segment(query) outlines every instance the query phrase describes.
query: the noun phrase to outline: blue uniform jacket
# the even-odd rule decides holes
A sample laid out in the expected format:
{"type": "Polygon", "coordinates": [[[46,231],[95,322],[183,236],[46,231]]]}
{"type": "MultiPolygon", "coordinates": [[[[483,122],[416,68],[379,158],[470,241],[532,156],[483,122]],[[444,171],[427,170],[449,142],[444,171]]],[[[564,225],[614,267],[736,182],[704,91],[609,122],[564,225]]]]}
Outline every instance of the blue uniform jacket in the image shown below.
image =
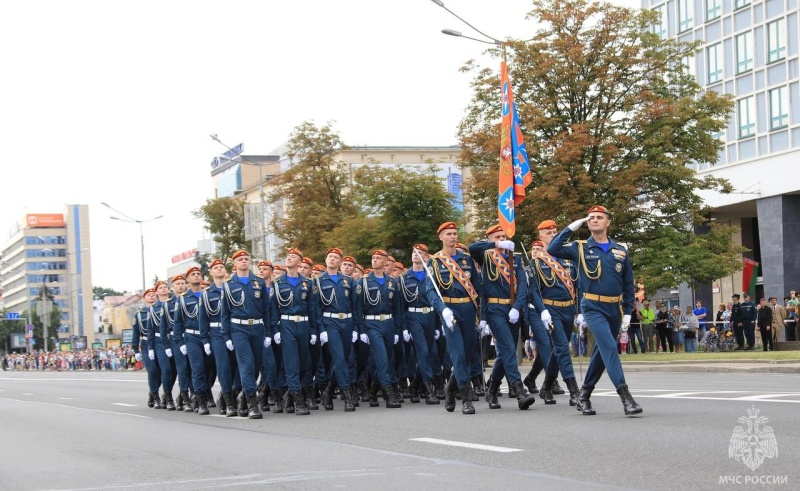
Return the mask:
{"type": "Polygon", "coordinates": [[[235,273],[228,282],[223,285],[224,293],[220,311],[222,336],[226,341],[230,340],[231,319],[247,319],[251,320],[260,319],[262,323],[262,335],[266,335],[269,330],[269,297],[264,280],[250,273],[247,285],[242,282],[235,273]]]}
{"type": "Polygon", "coordinates": [[[552,256],[577,262],[579,277],[580,292],[606,296],[622,296],[622,306],[624,315],[632,314],[634,296],[634,280],[630,258],[626,249],[609,238],[609,245],[608,252],[604,252],[592,237],[585,241],[576,241],[568,244],[567,241],[573,232],[567,227],[554,238],[547,250],[552,256]],[[581,250],[585,263],[580,260],[581,250]]]}
{"type": "Polygon", "coordinates": [[[338,282],[333,280],[327,271],[322,274],[312,281],[312,294],[314,306],[320,314],[324,312],[331,313],[338,313],[351,314],[355,312],[355,289],[356,283],[352,278],[341,273],[338,276],[338,282]]]}
{"type": "MultiPolygon", "coordinates": [[[[545,299],[557,301],[569,301],[573,299],[565,284],[560,280],[547,263],[539,258],[534,258],[531,262],[530,266],[527,270],[529,286],[528,290],[529,294],[529,302],[533,304],[537,311],[541,312],[547,308],[541,300],[545,299]]],[[[553,257],[567,272],[573,281],[576,297],[578,297],[578,278],[577,265],[574,261],[553,257]]]]}
{"type": "MultiPolygon", "coordinates": [[[[498,272],[497,278],[493,280],[488,276],[490,269],[496,267],[488,256],[488,251],[495,248],[495,243],[485,241],[470,244],[469,249],[470,255],[481,268],[481,279],[482,283],[481,302],[482,308],[481,319],[486,320],[485,312],[488,307],[487,298],[500,298],[507,299],[511,297],[509,282],[498,272]]],[[[520,257],[513,256],[514,274],[516,278],[517,289],[514,303],[511,307],[522,313],[528,304],[527,279],[520,257]]],[[[501,251],[502,254],[507,261],[509,252],[501,251]]]]}
{"type": "MultiPolygon", "coordinates": [[[[192,291],[189,291],[184,295],[178,298],[178,309],[175,323],[173,326],[173,334],[179,346],[187,343],[184,336],[185,330],[190,330],[197,331],[201,333],[199,321],[199,313],[202,307],[200,298],[201,292],[196,293],[192,291]]],[[[210,338],[206,332],[206,336],[202,338],[202,343],[206,344],[210,343],[210,338]]]]}
{"type": "MultiPolygon", "coordinates": [[[[451,276],[451,274],[442,261],[434,256],[430,259],[428,267],[437,277],[436,279],[437,285],[442,296],[454,298],[460,298],[469,297],[469,294],[459,281],[451,276]],[[444,285],[448,286],[446,289],[444,285]]],[[[475,265],[473,258],[460,251],[456,251],[456,255],[452,257],[468,278],[473,287],[480,297],[483,288],[482,281],[479,269],[475,265]]],[[[440,315],[446,306],[437,294],[433,283],[434,279],[429,276],[426,276],[425,296],[440,315]]]]}
{"type": "Polygon", "coordinates": [[[423,269],[423,281],[418,280],[412,269],[408,269],[405,273],[398,278],[400,282],[400,292],[403,297],[405,308],[417,308],[432,307],[432,304],[425,294],[425,279],[427,274],[423,269]]]}
{"type": "Polygon", "coordinates": [[[143,306],[136,314],[134,317],[134,322],[132,328],[132,343],[135,354],[140,352],[140,343],[143,341],[146,347],[149,346],[148,327],[148,323],[150,310],[148,306],[143,306]]]}
{"type": "Polygon", "coordinates": [[[178,313],[179,306],[178,303],[178,297],[174,295],[166,302],[162,304],[163,313],[159,329],[162,339],[167,340],[171,340],[174,335],[174,326],[178,313]]]}
{"type": "MultiPolygon", "coordinates": [[[[149,309],[149,314],[147,318],[148,342],[148,348],[154,351],[155,347],[156,334],[161,335],[161,325],[163,320],[164,304],[161,300],[157,300],[149,309]]],[[[162,340],[165,344],[169,342],[166,338],[162,340]]]]}
{"type": "Polygon", "coordinates": [[[221,323],[221,302],[223,295],[223,288],[217,287],[214,283],[202,292],[198,321],[202,339],[210,339],[210,323],[221,323]]]}
{"type": "Polygon", "coordinates": [[[319,318],[321,314],[312,299],[312,281],[302,275],[298,275],[297,286],[292,286],[285,274],[272,283],[270,297],[270,324],[269,337],[280,330],[281,315],[309,317],[310,335],[316,335],[318,331],[319,318]]]}
{"type": "Polygon", "coordinates": [[[387,275],[383,277],[383,286],[379,282],[372,271],[369,275],[365,276],[355,286],[356,299],[357,325],[359,334],[365,333],[366,323],[365,316],[370,315],[392,314],[395,334],[402,334],[403,301],[397,280],[387,275]]]}

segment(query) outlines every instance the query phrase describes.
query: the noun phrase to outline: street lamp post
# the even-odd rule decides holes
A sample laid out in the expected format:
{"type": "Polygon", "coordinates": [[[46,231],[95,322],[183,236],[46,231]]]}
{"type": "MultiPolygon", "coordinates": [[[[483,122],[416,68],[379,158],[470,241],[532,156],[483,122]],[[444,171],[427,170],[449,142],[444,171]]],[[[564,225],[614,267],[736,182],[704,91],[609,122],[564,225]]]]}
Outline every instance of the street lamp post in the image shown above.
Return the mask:
{"type": "Polygon", "coordinates": [[[142,291],[146,290],[145,273],[144,244],[143,231],[143,223],[154,221],[163,217],[165,215],[160,215],[150,219],[142,220],[134,219],[104,202],[100,202],[103,205],[126,218],[121,218],[114,216],[108,217],[111,219],[131,223],[135,223],[139,224],[141,245],[142,291]]]}

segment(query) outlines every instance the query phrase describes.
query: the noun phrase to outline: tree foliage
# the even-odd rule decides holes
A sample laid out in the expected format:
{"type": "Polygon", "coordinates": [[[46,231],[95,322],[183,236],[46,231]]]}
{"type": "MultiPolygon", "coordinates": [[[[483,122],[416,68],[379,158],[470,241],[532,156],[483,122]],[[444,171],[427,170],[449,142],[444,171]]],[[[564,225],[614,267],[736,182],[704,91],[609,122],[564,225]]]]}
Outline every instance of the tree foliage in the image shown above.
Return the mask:
{"type": "Polygon", "coordinates": [[[217,257],[228,258],[236,251],[242,249],[251,249],[252,243],[245,238],[244,219],[244,201],[230,197],[208,199],[204,205],[192,212],[193,216],[204,221],[204,228],[210,232],[217,245],[217,257]]]}
{"type": "Polygon", "coordinates": [[[93,297],[100,299],[102,299],[107,296],[119,296],[123,295],[123,292],[120,292],[111,288],[96,286],[92,288],[93,297]]]}
{"type": "MultiPolygon", "coordinates": [[[[736,270],[728,259],[740,252],[730,240],[715,243],[716,253],[701,246],[711,238],[692,238],[691,230],[705,219],[706,210],[696,191],[705,190],[727,193],[732,189],[728,181],[708,176],[699,178],[688,165],[693,162],[714,164],[722,144],[711,135],[725,128],[733,104],[730,97],[702,90],[683,64],[700,49],[700,44],[661,39],[651,30],[658,17],[651,11],[638,11],[587,0],[534,0],[529,17],[542,25],[530,42],[508,41],[506,48],[509,70],[534,179],[526,199],[517,210],[519,238],[528,244],[540,220],[555,219],[561,226],[583,216],[593,204],[603,204],[613,212],[611,236],[629,246],[635,269],[649,289],[668,280],[651,266],[669,257],[676,265],[671,281],[680,282],[706,274],[676,266],[689,263],[688,256],[722,276],[736,270]]],[[[469,61],[463,69],[474,73],[474,97],[459,127],[463,164],[472,170],[465,194],[479,228],[496,222],[500,111],[498,73],[469,61]]],[[[490,53],[499,58],[502,51],[493,48],[490,53]]],[[[721,229],[714,228],[715,241],[721,229]]]]}

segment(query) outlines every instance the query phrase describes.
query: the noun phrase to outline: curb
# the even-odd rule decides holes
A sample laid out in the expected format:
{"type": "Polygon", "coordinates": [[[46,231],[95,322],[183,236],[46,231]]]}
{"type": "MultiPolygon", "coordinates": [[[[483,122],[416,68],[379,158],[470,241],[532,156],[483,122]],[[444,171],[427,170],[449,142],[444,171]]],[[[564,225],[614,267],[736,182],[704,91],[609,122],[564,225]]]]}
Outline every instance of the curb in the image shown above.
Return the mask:
{"type": "Polygon", "coordinates": [[[800,365],[794,366],[745,367],[702,366],[696,365],[671,365],[647,366],[643,365],[639,366],[631,366],[623,365],[623,369],[627,372],[670,372],[707,373],[772,373],[795,374],[800,373],[800,365]]]}
{"type": "Polygon", "coordinates": [[[696,364],[700,365],[705,364],[714,364],[723,363],[736,364],[740,363],[745,364],[757,363],[778,365],[783,364],[800,364],[800,359],[771,360],[745,359],[721,359],[719,360],[675,360],[653,361],[643,361],[627,360],[623,362],[623,366],[648,365],[673,365],[677,364],[684,365],[689,365],[696,364]]]}

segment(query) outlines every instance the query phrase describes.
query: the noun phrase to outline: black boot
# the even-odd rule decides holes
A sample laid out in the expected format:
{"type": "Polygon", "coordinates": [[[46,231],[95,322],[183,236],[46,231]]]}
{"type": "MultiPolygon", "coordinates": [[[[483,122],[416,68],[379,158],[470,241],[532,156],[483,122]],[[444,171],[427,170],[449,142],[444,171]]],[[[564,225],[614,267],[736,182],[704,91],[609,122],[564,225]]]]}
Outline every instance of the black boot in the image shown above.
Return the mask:
{"type": "Polygon", "coordinates": [[[508,397],[511,398],[517,398],[517,395],[516,390],[512,385],[508,379],[506,379],[508,386],[508,397]]]}
{"type": "Polygon", "coordinates": [[[169,411],[174,411],[176,410],[176,406],[172,396],[171,392],[166,392],[165,390],[163,398],[165,405],[166,410],[169,411]]]}
{"type": "Polygon", "coordinates": [[[595,387],[589,387],[584,384],[581,388],[579,395],[579,404],[576,408],[584,415],[595,415],[596,411],[592,407],[590,400],[591,394],[595,387]]]}
{"type": "Polygon", "coordinates": [[[370,402],[370,397],[369,395],[370,391],[365,381],[363,381],[358,383],[358,389],[360,392],[361,402],[370,402]]]}
{"type": "Polygon", "coordinates": [[[216,406],[218,405],[214,402],[214,398],[212,389],[208,389],[206,392],[206,398],[207,404],[209,409],[218,407],[216,406]]]}
{"type": "Polygon", "coordinates": [[[633,415],[642,413],[643,411],[641,407],[633,398],[628,388],[627,384],[621,384],[616,390],[622,400],[625,415],[633,415]]]}
{"type": "Polygon", "coordinates": [[[565,394],[565,393],[564,389],[560,386],[558,380],[554,379],[551,390],[554,395],[561,395],[565,394]]]}
{"type": "Polygon", "coordinates": [[[197,413],[199,410],[199,404],[198,395],[199,394],[195,393],[190,396],[191,406],[191,408],[192,412],[197,413]]]}
{"type": "Polygon", "coordinates": [[[485,392],[483,384],[483,375],[477,375],[472,378],[472,387],[474,394],[479,398],[473,400],[477,401],[481,397],[485,396],[485,392]]]}
{"type": "Polygon", "coordinates": [[[399,387],[399,391],[401,398],[409,398],[411,397],[409,384],[407,378],[401,378],[399,381],[398,385],[399,387]]]}
{"type": "Polygon", "coordinates": [[[369,393],[369,403],[370,407],[379,407],[378,394],[380,390],[380,386],[377,381],[373,381],[369,393]]]}
{"type": "Polygon", "coordinates": [[[188,392],[189,391],[181,391],[180,394],[183,404],[183,411],[187,413],[194,412],[192,403],[192,399],[188,392]]]}
{"type": "Polygon", "coordinates": [[[152,392],[148,392],[148,397],[147,406],[150,408],[154,408],[155,404],[154,399],[154,393],[152,392]]]}
{"type": "Polygon", "coordinates": [[[249,415],[248,402],[247,397],[243,391],[238,394],[237,398],[238,406],[238,415],[241,417],[248,417],[249,415]]]}
{"type": "Polygon", "coordinates": [[[261,412],[267,412],[269,411],[269,407],[268,400],[266,394],[262,391],[258,391],[257,394],[257,398],[261,412]]]}
{"type": "Polygon", "coordinates": [[[356,386],[355,385],[351,385],[348,389],[351,393],[351,398],[354,408],[359,406],[359,401],[358,390],[356,386]]]}
{"type": "Polygon", "coordinates": [[[475,414],[475,410],[472,399],[471,394],[470,384],[469,383],[459,388],[461,394],[462,404],[462,414],[475,414]]]}
{"type": "Polygon", "coordinates": [[[209,415],[209,408],[208,410],[206,395],[207,397],[207,392],[201,392],[197,394],[198,408],[197,415],[209,415]]]}
{"type": "Polygon", "coordinates": [[[490,379],[487,388],[485,399],[488,404],[490,409],[500,409],[501,407],[498,401],[498,396],[500,387],[500,383],[490,379]]]}
{"type": "Polygon", "coordinates": [[[184,411],[185,407],[183,395],[183,392],[179,392],[179,394],[177,398],[175,406],[177,411],[184,411]]]}
{"type": "Polygon", "coordinates": [[[474,385],[470,382],[468,382],[467,385],[469,394],[472,402],[476,402],[480,400],[480,398],[476,393],[474,385]]]}
{"type": "Polygon", "coordinates": [[[236,408],[235,400],[232,393],[228,392],[223,394],[223,397],[225,404],[226,411],[225,416],[228,417],[234,417],[238,415],[238,412],[236,408]]]}
{"type": "Polygon", "coordinates": [[[280,388],[277,388],[273,391],[272,396],[275,402],[274,412],[279,414],[284,412],[284,403],[283,394],[280,388]]]}
{"type": "Polygon", "coordinates": [[[355,399],[357,394],[353,386],[346,388],[340,389],[344,396],[344,408],[345,412],[351,412],[355,411],[355,399]]]}
{"type": "Polygon", "coordinates": [[[294,397],[295,393],[288,390],[286,390],[284,394],[284,409],[287,414],[291,414],[295,412],[295,406],[296,402],[294,397]]]}
{"type": "Polygon", "coordinates": [[[325,388],[321,393],[321,399],[322,405],[325,410],[334,410],[333,396],[334,388],[334,383],[332,380],[325,388]]]}
{"type": "Polygon", "coordinates": [[[525,410],[529,408],[535,401],[534,395],[527,392],[521,381],[518,381],[512,384],[513,389],[514,388],[516,396],[518,402],[518,406],[520,410],[525,410]]]}
{"type": "Polygon", "coordinates": [[[152,395],[154,402],[153,408],[156,409],[164,409],[165,407],[164,403],[162,403],[161,399],[160,399],[158,391],[152,393],[152,395]]]}
{"type": "Polygon", "coordinates": [[[295,407],[294,411],[296,415],[309,415],[310,412],[306,405],[306,401],[303,392],[292,392],[291,394],[294,400],[295,407]]]}
{"type": "Polygon", "coordinates": [[[537,388],[535,380],[536,378],[531,371],[525,378],[523,381],[524,386],[532,393],[536,393],[540,391],[537,388]]]}
{"type": "Polygon", "coordinates": [[[405,402],[403,393],[401,391],[398,383],[396,383],[391,385],[391,389],[393,390],[395,398],[396,398],[397,402],[401,403],[405,402]]]}
{"type": "Polygon", "coordinates": [[[543,401],[545,405],[557,404],[553,396],[553,389],[554,378],[549,375],[545,375],[545,379],[541,388],[539,394],[543,401]]]}
{"type": "Polygon", "coordinates": [[[256,393],[251,394],[247,394],[246,398],[248,409],[247,417],[250,419],[262,419],[263,417],[262,412],[260,411],[258,398],[256,393]]]}
{"type": "Polygon", "coordinates": [[[456,393],[457,389],[457,384],[455,378],[452,374],[445,388],[444,394],[445,408],[447,412],[453,412],[455,408],[456,393]]]}
{"type": "Polygon", "coordinates": [[[218,411],[220,415],[225,415],[227,412],[227,408],[226,399],[223,393],[221,392],[220,392],[218,401],[217,402],[218,411]]]}
{"type": "Polygon", "coordinates": [[[436,397],[435,392],[435,388],[432,381],[428,381],[427,388],[428,393],[426,395],[425,401],[426,405],[436,405],[440,404],[440,400],[436,397]]]}
{"type": "Polygon", "coordinates": [[[307,409],[312,410],[318,410],[319,408],[318,404],[315,402],[314,391],[314,387],[306,387],[302,390],[304,391],[305,400],[307,409]]]}
{"type": "Polygon", "coordinates": [[[444,382],[442,376],[435,376],[433,382],[435,390],[435,395],[438,400],[444,400],[445,397],[444,392],[444,382]]]}
{"type": "Polygon", "coordinates": [[[383,388],[387,395],[386,404],[386,408],[400,408],[401,406],[400,402],[397,398],[397,394],[394,389],[391,385],[388,385],[383,388]]]}
{"type": "Polygon", "coordinates": [[[570,406],[577,406],[579,403],[579,390],[577,386],[576,379],[574,378],[564,380],[567,387],[569,391],[570,397],[570,403],[569,401],[570,406]]]}
{"type": "Polygon", "coordinates": [[[409,395],[409,399],[411,403],[420,403],[419,388],[420,380],[418,377],[414,377],[411,382],[408,388],[409,395]]]}

